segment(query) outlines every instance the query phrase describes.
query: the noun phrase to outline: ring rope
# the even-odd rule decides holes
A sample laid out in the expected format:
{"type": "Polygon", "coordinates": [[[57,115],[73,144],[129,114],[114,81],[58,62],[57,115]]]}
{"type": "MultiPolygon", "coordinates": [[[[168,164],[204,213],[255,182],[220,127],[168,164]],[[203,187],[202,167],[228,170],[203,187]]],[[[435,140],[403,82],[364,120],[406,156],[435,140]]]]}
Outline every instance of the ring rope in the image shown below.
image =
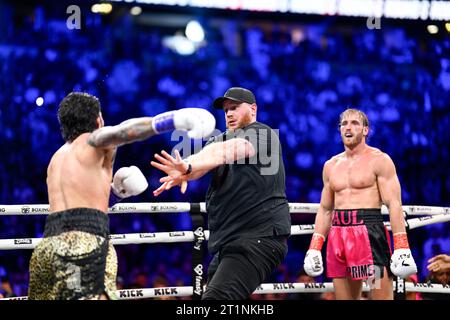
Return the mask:
{"type": "MultiPolygon", "coordinates": [[[[194,231],[175,231],[173,232],[139,233],[121,234],[114,234],[110,235],[110,240],[113,245],[138,244],[171,243],[186,242],[190,242],[194,241],[194,231]]],[[[42,238],[19,238],[17,239],[0,239],[0,250],[27,249],[32,249],[40,242],[42,238]]],[[[443,214],[439,215],[416,218],[405,220],[409,229],[413,229],[427,225],[450,221],[450,214],[443,214]]],[[[314,224],[309,224],[305,225],[295,225],[291,226],[291,236],[311,234],[314,232],[314,224]]],[[[209,240],[209,230],[205,230],[205,240],[209,240]]],[[[389,222],[384,223],[390,231],[390,226],[389,222]]]]}
{"type": "MultiPolygon", "coordinates": [[[[291,294],[296,293],[317,293],[334,292],[334,287],[332,281],[325,283],[268,283],[262,284],[255,290],[253,294],[280,294],[287,293],[291,294]]],[[[117,295],[119,300],[133,300],[149,298],[155,298],[171,296],[176,297],[187,297],[193,295],[193,286],[180,286],[178,287],[142,288],[143,289],[129,289],[117,290],[117,295]]],[[[405,282],[405,292],[434,293],[439,293],[450,294],[450,285],[420,283],[416,284],[409,282],[405,282]]],[[[27,300],[27,296],[3,298],[1,300],[27,300]]],[[[363,292],[369,292],[370,288],[368,284],[364,282],[363,285],[363,292]]],[[[394,280],[393,284],[395,288],[396,284],[394,280]]]]}
{"type": "MultiPolygon", "coordinates": [[[[181,213],[190,211],[192,203],[184,202],[150,203],[125,203],[117,204],[110,208],[109,209],[108,213],[114,214],[125,213],[181,213]]],[[[40,215],[49,214],[49,204],[31,204],[29,205],[0,205],[0,215],[40,215]]],[[[411,206],[402,206],[404,213],[408,215],[436,215],[446,213],[450,213],[450,207],[424,206],[411,206]]],[[[320,204],[311,203],[289,203],[290,213],[303,213],[316,214],[320,204]]],[[[200,205],[201,212],[206,213],[206,205],[203,201],[200,205]]],[[[382,214],[389,214],[387,207],[383,205],[381,209],[382,214]]]]}
{"type": "MultiPolygon", "coordinates": [[[[195,239],[193,231],[177,231],[173,232],[118,234],[110,235],[111,242],[115,245],[151,243],[162,243],[191,242],[195,239]]],[[[179,213],[191,211],[192,203],[178,202],[171,203],[126,203],[118,204],[109,209],[109,213],[179,213]]],[[[414,206],[403,206],[404,215],[430,215],[406,220],[407,229],[412,229],[431,224],[450,221],[450,208],[446,207],[414,206]]],[[[333,283],[274,283],[272,284],[263,284],[254,292],[255,294],[280,293],[333,292],[333,283]]],[[[166,296],[193,296],[193,286],[181,287],[151,288],[118,290],[118,295],[120,300],[151,298],[166,296]]],[[[0,205],[0,215],[38,215],[49,214],[49,205],[0,205]]],[[[0,239],[0,250],[19,249],[32,249],[43,239],[39,238],[24,238],[20,239],[0,239]]],[[[415,284],[407,282],[404,291],[417,292],[450,293],[450,286],[437,284],[415,284]]],[[[291,213],[316,213],[320,204],[302,203],[290,203],[289,207],[291,213]]],[[[292,225],[291,230],[292,235],[310,234],[314,232],[314,224],[307,225],[292,225]]],[[[27,296],[1,299],[0,300],[26,300],[27,296]]],[[[200,212],[206,212],[206,203],[200,203],[200,212]]],[[[369,286],[364,282],[363,291],[370,291],[369,286]]],[[[205,229],[204,234],[206,241],[209,237],[209,231],[205,229]]],[[[382,214],[388,214],[387,208],[383,205],[382,214]]],[[[384,222],[386,226],[390,231],[390,222],[384,222]]]]}
{"type": "MultiPolygon", "coordinates": [[[[138,244],[171,243],[186,242],[190,242],[194,241],[194,231],[175,231],[173,232],[139,233],[121,234],[114,234],[110,235],[110,240],[113,245],[138,244]]],[[[40,242],[42,238],[19,238],[17,239],[0,239],[0,250],[27,249],[32,249],[40,242]]],[[[438,215],[416,218],[405,220],[409,229],[413,229],[427,225],[450,221],[450,214],[447,213],[438,215]]],[[[295,225],[291,226],[291,236],[311,234],[314,232],[314,224],[309,224],[305,225],[295,225]]],[[[209,240],[209,230],[205,230],[205,240],[209,240]]],[[[389,222],[384,223],[390,231],[390,226],[389,222]]]]}

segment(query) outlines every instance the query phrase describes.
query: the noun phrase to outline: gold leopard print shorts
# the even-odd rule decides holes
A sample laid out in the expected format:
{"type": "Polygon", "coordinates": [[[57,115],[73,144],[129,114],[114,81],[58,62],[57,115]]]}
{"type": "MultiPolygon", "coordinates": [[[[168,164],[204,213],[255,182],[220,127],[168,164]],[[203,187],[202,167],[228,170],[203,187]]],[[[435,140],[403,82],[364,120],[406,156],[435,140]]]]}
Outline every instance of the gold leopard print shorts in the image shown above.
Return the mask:
{"type": "Polygon", "coordinates": [[[30,263],[29,300],[61,300],[84,299],[100,299],[105,292],[109,299],[116,300],[117,257],[113,246],[109,241],[109,217],[104,213],[94,209],[78,208],[50,214],[47,218],[43,240],[36,247],[33,252],[30,263]]]}

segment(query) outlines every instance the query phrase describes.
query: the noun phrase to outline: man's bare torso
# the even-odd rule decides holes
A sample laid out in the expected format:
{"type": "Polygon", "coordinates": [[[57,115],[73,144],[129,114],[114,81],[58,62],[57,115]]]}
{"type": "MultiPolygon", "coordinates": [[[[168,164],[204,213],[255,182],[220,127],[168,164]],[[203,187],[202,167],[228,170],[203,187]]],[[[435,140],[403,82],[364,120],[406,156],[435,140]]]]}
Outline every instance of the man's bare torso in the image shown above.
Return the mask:
{"type": "Polygon", "coordinates": [[[348,157],[345,152],[337,155],[329,160],[328,176],[330,187],[334,193],[334,208],[339,209],[381,208],[382,202],[381,197],[377,182],[377,168],[380,164],[380,159],[385,156],[379,149],[368,147],[363,153],[352,158],[348,157]]]}
{"type": "Polygon", "coordinates": [[[100,149],[90,146],[87,142],[90,133],[86,133],[81,135],[71,143],[67,143],[60,148],[53,156],[48,167],[47,174],[47,182],[50,211],[55,212],[73,208],[84,207],[97,209],[107,213],[110,190],[110,185],[112,178],[112,171],[115,149],[100,149]]]}

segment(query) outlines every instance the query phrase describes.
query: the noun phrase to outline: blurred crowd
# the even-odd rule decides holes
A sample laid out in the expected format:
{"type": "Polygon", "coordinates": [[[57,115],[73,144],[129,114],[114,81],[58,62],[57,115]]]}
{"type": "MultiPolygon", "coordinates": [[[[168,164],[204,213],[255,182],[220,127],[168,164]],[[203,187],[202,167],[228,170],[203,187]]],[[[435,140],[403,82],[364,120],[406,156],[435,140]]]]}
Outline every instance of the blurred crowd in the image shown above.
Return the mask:
{"type": "MultiPolygon", "coordinates": [[[[279,21],[263,25],[230,18],[218,21],[204,19],[206,41],[193,55],[181,56],[162,44],[166,29],[140,25],[128,14],[108,19],[90,14],[84,16],[81,30],[68,30],[64,16],[55,18],[47,7],[35,7],[30,14],[18,15],[15,6],[0,3],[0,175],[0,204],[47,204],[46,168],[51,156],[62,144],[56,113],[60,100],[71,91],[86,91],[99,97],[106,124],[115,124],[133,117],[148,116],[183,107],[205,107],[216,115],[218,128],[224,130],[224,114],[211,108],[212,100],[231,86],[247,87],[255,93],[258,106],[258,120],[279,130],[286,168],[287,197],[290,202],[316,203],[320,200],[322,166],[327,159],[343,150],[337,126],[339,113],[348,107],[360,108],[368,114],[371,127],[369,144],[388,153],[396,165],[402,188],[403,203],[414,205],[449,206],[450,180],[448,167],[450,132],[450,37],[435,37],[396,25],[384,27],[380,30],[367,30],[364,24],[355,23],[351,29],[337,24],[331,27],[319,22],[279,27],[279,21]],[[35,104],[41,96],[42,106],[35,104]]],[[[126,288],[191,285],[191,244],[161,244],[116,246],[119,257],[119,286],[126,288]]],[[[172,149],[179,141],[166,134],[147,141],[120,147],[114,167],[137,165],[149,180],[149,191],[126,202],[203,202],[209,178],[192,182],[185,196],[174,189],[155,199],[150,192],[159,186],[160,174],[148,165],[155,152],[172,149]]],[[[111,217],[111,233],[157,232],[191,229],[189,214],[150,215],[130,214],[111,217]]],[[[412,249],[419,266],[418,280],[426,281],[430,274],[426,267],[428,259],[438,254],[450,252],[449,225],[441,224],[410,231],[412,249]]],[[[30,250],[0,251],[1,295],[26,295],[30,250]]],[[[290,237],[288,258],[268,282],[312,282],[300,271],[308,243],[306,237],[290,237]]],[[[2,216],[0,220],[0,238],[42,237],[45,216],[2,216]]],[[[293,224],[313,223],[313,216],[292,215],[293,224]]],[[[310,299],[331,298],[325,295],[309,295],[310,299]]],[[[301,294],[291,298],[303,299],[301,294]]]]}

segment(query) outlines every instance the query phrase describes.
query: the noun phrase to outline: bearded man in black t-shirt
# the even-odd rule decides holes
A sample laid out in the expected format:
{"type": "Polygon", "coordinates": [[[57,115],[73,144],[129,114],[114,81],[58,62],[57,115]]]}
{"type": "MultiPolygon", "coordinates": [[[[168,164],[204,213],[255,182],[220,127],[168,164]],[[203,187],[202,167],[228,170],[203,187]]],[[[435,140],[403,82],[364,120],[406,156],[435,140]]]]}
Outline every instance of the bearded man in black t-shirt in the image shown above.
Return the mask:
{"type": "Polygon", "coordinates": [[[202,298],[206,300],[236,300],[247,299],[262,282],[281,264],[287,253],[287,240],[291,231],[291,220],[285,192],[285,173],[280,142],[277,133],[268,126],[256,121],[257,106],[254,94],[249,90],[235,86],[214,101],[214,107],[224,110],[226,119],[227,131],[210,139],[201,151],[183,160],[176,149],[174,158],[165,151],[155,156],[158,161],[151,164],[168,175],[160,179],[163,184],[153,192],[155,196],[179,184],[182,194],[186,191],[187,181],[197,179],[211,170],[212,177],[206,197],[206,205],[210,235],[208,245],[209,252],[214,256],[208,268],[208,278],[207,287],[202,298]]]}

